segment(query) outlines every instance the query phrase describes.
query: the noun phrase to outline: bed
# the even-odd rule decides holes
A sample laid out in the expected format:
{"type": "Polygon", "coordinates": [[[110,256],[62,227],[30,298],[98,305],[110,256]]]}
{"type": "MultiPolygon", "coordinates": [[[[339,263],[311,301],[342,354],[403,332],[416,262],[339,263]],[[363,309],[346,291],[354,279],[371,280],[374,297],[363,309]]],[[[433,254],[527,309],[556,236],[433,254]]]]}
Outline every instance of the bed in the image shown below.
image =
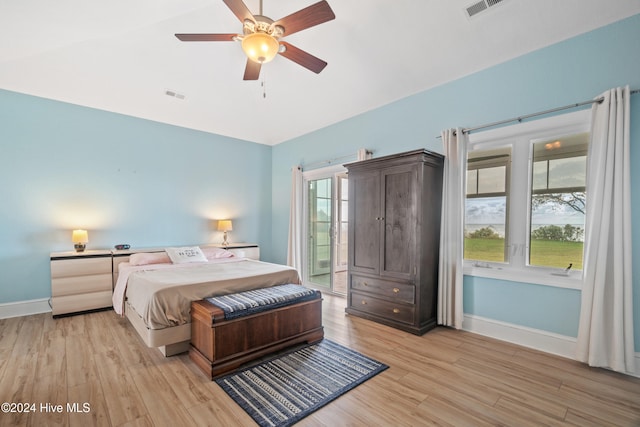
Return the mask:
{"type": "Polygon", "coordinates": [[[214,296],[289,283],[301,284],[297,271],[291,267],[264,262],[245,256],[245,251],[201,247],[207,258],[194,262],[174,263],[163,251],[157,252],[136,253],[118,260],[114,273],[115,285],[113,296],[113,306],[116,313],[127,317],[147,346],[158,348],[166,357],[188,351],[191,335],[191,320],[190,316],[191,302],[214,296]]]}

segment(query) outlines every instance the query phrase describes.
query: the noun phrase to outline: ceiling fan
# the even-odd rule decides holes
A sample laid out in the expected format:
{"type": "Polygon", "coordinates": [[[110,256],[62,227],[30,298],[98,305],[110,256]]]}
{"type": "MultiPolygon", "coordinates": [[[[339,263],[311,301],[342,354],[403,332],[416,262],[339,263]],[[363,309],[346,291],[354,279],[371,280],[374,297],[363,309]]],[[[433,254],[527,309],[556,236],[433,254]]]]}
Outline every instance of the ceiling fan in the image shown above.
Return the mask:
{"type": "Polygon", "coordinates": [[[180,41],[241,41],[243,50],[248,57],[243,80],[258,80],[262,64],[269,62],[278,54],[316,73],[320,73],[326,66],[326,62],[280,39],[289,35],[334,19],[335,15],[327,2],[323,0],[276,21],[262,15],[262,0],[260,0],[260,10],[258,15],[253,15],[242,0],[222,0],[243,24],[243,34],[174,34],[180,41]]]}

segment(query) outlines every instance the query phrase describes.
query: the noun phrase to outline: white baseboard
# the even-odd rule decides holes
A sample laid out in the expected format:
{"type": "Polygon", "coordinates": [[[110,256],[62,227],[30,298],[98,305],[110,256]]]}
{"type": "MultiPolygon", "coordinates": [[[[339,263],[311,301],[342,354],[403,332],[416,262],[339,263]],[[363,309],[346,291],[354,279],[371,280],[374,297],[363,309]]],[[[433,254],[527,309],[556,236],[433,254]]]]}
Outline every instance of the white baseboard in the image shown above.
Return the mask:
{"type": "MultiPolygon", "coordinates": [[[[481,335],[516,344],[526,347],[575,360],[576,338],[541,330],[508,323],[473,315],[465,314],[463,321],[463,330],[481,335]]],[[[640,371],[640,353],[636,352],[635,359],[636,371],[640,371]]],[[[640,377],[640,373],[628,373],[629,375],[640,377]]]]}
{"type": "Polygon", "coordinates": [[[576,338],[566,336],[523,326],[508,323],[473,315],[465,314],[463,322],[463,330],[509,342],[575,360],[576,338]]]}
{"type": "Polygon", "coordinates": [[[49,298],[41,299],[22,301],[10,303],[0,304],[0,319],[24,316],[49,312],[51,312],[51,308],[49,304],[49,298]]]}

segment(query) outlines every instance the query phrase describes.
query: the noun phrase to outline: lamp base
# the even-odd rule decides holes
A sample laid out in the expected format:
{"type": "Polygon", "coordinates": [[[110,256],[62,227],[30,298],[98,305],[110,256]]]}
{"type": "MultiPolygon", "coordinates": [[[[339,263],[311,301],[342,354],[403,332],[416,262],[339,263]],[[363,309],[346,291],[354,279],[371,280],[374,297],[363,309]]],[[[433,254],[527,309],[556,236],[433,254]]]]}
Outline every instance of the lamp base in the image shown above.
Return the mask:
{"type": "Polygon", "coordinates": [[[227,231],[224,231],[223,238],[222,246],[224,247],[228,247],[229,245],[229,243],[227,239],[227,231]]]}
{"type": "Polygon", "coordinates": [[[76,251],[77,252],[83,252],[86,248],[86,244],[80,243],[76,243],[75,245],[74,243],[74,247],[76,251]]]}

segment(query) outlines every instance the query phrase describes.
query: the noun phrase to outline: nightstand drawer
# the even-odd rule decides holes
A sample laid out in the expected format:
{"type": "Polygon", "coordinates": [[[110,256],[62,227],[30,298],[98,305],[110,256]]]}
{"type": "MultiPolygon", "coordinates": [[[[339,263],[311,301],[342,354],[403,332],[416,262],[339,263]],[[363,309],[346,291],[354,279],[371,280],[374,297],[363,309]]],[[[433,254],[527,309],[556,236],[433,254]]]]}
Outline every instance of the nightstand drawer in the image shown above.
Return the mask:
{"type": "Polygon", "coordinates": [[[111,257],[88,257],[84,258],[73,258],[61,260],[51,260],[51,277],[54,278],[80,276],[96,275],[102,273],[107,274],[111,274],[112,270],[112,264],[111,257]]]}
{"type": "Polygon", "coordinates": [[[391,320],[396,322],[400,322],[410,324],[414,323],[415,307],[408,305],[379,299],[360,293],[353,292],[350,294],[351,302],[350,307],[355,310],[391,320]]]}
{"type": "Polygon", "coordinates": [[[111,290],[108,291],[96,292],[72,295],[56,296],[52,297],[52,313],[54,316],[58,315],[110,307],[112,304],[112,295],[111,290]]]}
{"type": "Polygon", "coordinates": [[[107,291],[111,293],[112,289],[112,278],[111,273],[106,274],[79,276],[64,277],[52,278],[52,296],[59,296],[98,292],[103,291],[107,291]]]}
{"type": "Polygon", "coordinates": [[[394,301],[399,301],[411,304],[415,303],[415,286],[410,284],[396,282],[383,280],[382,279],[356,275],[351,275],[351,289],[361,291],[369,292],[380,296],[380,297],[394,301]]]}

